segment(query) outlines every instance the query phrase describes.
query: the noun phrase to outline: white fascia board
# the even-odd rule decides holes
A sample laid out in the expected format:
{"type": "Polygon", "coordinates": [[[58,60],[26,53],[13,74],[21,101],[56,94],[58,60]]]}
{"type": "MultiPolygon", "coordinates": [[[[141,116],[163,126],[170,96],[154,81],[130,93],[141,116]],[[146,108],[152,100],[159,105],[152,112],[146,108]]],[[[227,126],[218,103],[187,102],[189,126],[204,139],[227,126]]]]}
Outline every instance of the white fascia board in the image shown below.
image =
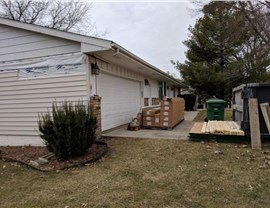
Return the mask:
{"type": "Polygon", "coordinates": [[[0,24],[25,30],[26,30],[39,33],[56,37],[73,41],[78,42],[94,45],[105,48],[110,48],[111,46],[112,41],[93,37],[89,36],[80,35],[75,33],[67,32],[49,28],[42,26],[26,23],[21,22],[7,19],[3,18],[0,18],[0,24]]]}
{"type": "Polygon", "coordinates": [[[111,48],[103,47],[96,45],[84,43],[81,43],[81,52],[84,53],[89,53],[94,52],[107,50],[111,50],[111,48]]]}
{"type": "Polygon", "coordinates": [[[150,64],[137,56],[124,48],[117,44],[113,42],[112,43],[112,48],[113,48],[125,56],[129,57],[134,60],[142,64],[147,67],[147,68],[152,70],[158,73],[164,77],[164,78],[168,79],[174,83],[181,86],[184,86],[181,82],[174,78],[169,75],[161,70],[150,64]]]}

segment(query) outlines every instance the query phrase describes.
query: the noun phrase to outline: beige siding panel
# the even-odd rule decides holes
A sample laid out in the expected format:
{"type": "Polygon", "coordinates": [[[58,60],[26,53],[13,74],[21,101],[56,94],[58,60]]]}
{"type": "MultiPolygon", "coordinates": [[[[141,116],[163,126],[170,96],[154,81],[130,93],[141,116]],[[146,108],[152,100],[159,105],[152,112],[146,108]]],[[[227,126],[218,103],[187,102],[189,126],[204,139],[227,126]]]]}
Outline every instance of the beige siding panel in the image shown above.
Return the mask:
{"type": "Polygon", "coordinates": [[[44,77],[43,77],[36,79],[35,78],[27,80],[20,80],[20,82],[17,82],[17,78],[16,80],[13,81],[15,82],[2,83],[2,75],[5,73],[1,73],[3,74],[0,74],[0,87],[18,86],[22,86],[22,85],[26,86],[44,84],[54,84],[63,82],[65,83],[67,78],[70,77],[72,77],[69,82],[80,81],[81,81],[85,74],[78,74],[62,76],[44,77]]]}
{"type": "Polygon", "coordinates": [[[37,121],[39,120],[33,121],[34,120],[30,121],[20,121],[6,122],[8,121],[4,122],[6,121],[2,122],[0,120],[0,126],[5,127],[13,127],[11,126],[18,127],[30,127],[37,126],[37,121]]]}
{"type": "Polygon", "coordinates": [[[50,40],[45,40],[37,42],[30,42],[29,40],[29,43],[22,43],[18,45],[9,46],[5,47],[0,47],[6,49],[3,51],[4,50],[0,50],[0,55],[11,54],[23,52],[41,50],[39,49],[57,48],[64,46],[71,45],[77,45],[73,43],[75,42],[59,39],[48,39],[50,40]]]}
{"type": "Polygon", "coordinates": [[[3,131],[11,131],[12,134],[12,131],[32,131],[30,130],[34,131],[32,130],[36,131],[34,130],[37,129],[37,125],[33,126],[0,126],[0,132],[3,131]]]}
{"type": "Polygon", "coordinates": [[[0,34],[6,32],[8,32],[13,30],[15,30],[10,27],[4,25],[0,25],[0,34]]]}
{"type": "Polygon", "coordinates": [[[5,82],[16,81],[17,79],[17,75],[16,77],[14,76],[15,77],[10,77],[0,78],[1,79],[0,82],[5,82]]]}
{"type": "Polygon", "coordinates": [[[40,49],[29,51],[21,51],[17,53],[8,54],[2,55],[0,57],[0,61],[10,61],[14,60],[23,59],[33,58],[46,56],[55,55],[68,54],[78,52],[80,52],[80,45],[78,44],[71,44],[73,45],[68,45],[62,46],[42,48],[40,49]]]}
{"type": "MultiPolygon", "coordinates": [[[[22,104],[35,103],[33,104],[40,103],[45,103],[59,102],[64,100],[71,101],[71,102],[74,101],[74,102],[78,101],[78,96],[70,96],[67,92],[66,96],[63,96],[59,98],[58,97],[54,98],[53,97],[47,98],[35,98],[24,100],[26,99],[19,99],[1,100],[0,103],[1,103],[0,105],[11,104],[22,104]]],[[[84,96],[83,99],[84,101],[84,96]]]]}
{"type": "MultiPolygon", "coordinates": [[[[18,109],[19,107],[22,108],[26,109],[28,108],[32,109],[30,108],[51,108],[52,104],[52,102],[55,100],[47,101],[49,100],[45,100],[45,102],[35,103],[18,103],[20,104],[10,102],[9,104],[3,104],[1,103],[0,105],[0,109],[18,109]]],[[[79,97],[74,98],[77,99],[72,101],[69,100],[70,102],[77,103],[78,99],[77,98],[79,97]]]]}
{"type": "Polygon", "coordinates": [[[12,71],[10,72],[0,72],[0,78],[2,81],[2,78],[16,77],[17,79],[17,72],[16,71],[12,71]]]}
{"type": "MultiPolygon", "coordinates": [[[[19,95],[23,94],[25,95],[40,94],[40,93],[44,94],[49,93],[50,95],[55,92],[55,87],[50,87],[52,88],[38,88],[38,90],[34,89],[27,89],[21,90],[23,89],[17,89],[16,91],[12,90],[5,91],[1,91],[1,96],[5,97],[7,95],[19,95]]],[[[58,87],[57,89],[57,93],[62,92],[67,92],[67,93],[72,91],[73,92],[77,92],[79,93],[82,89],[82,87],[80,86],[70,86],[69,88],[65,87],[58,87]]]]}
{"type": "Polygon", "coordinates": [[[46,112],[50,109],[45,107],[41,108],[38,108],[38,107],[36,108],[25,108],[9,109],[0,109],[0,113],[1,115],[19,113],[30,113],[35,112],[37,113],[42,112],[46,112]]]}
{"type": "MultiPolygon", "coordinates": [[[[5,130],[0,130],[1,134],[0,136],[2,135],[6,136],[10,136],[15,135],[19,136],[20,139],[23,136],[38,136],[39,133],[36,131],[30,130],[32,131],[22,130],[16,130],[18,129],[14,130],[10,131],[11,130],[7,130],[3,129],[5,130]]],[[[38,137],[37,138],[38,140],[38,137]]]]}
{"type": "MultiPolygon", "coordinates": [[[[39,94],[41,93],[37,92],[34,94],[29,94],[11,95],[1,95],[1,100],[7,100],[16,98],[17,99],[30,99],[38,97],[41,98],[54,98],[61,97],[66,98],[70,96],[77,96],[79,98],[87,95],[85,93],[82,89],[82,91],[75,91],[61,92],[57,92],[57,87],[54,93],[39,94]]],[[[85,88],[86,90],[86,87],[85,88]]]]}
{"type": "Polygon", "coordinates": [[[6,146],[10,146],[14,145],[18,146],[22,146],[26,145],[31,144],[31,146],[45,146],[44,142],[43,141],[40,137],[35,135],[31,136],[23,136],[17,135],[1,136],[0,134],[0,139],[1,145],[6,146]]]}
{"type": "MultiPolygon", "coordinates": [[[[33,118],[31,119],[36,118],[34,119],[38,118],[38,112],[33,112],[31,113],[2,113],[0,116],[0,118],[17,118],[15,117],[22,118],[33,118]]],[[[47,112],[46,110],[45,112],[47,112]]]]}
{"type": "Polygon", "coordinates": [[[16,29],[14,30],[2,32],[0,36],[0,40],[5,40],[21,37],[28,36],[33,34],[35,33],[24,30],[16,29]]]}
{"type": "MultiPolygon", "coordinates": [[[[41,89],[48,89],[58,87],[69,87],[71,84],[74,87],[85,86],[86,83],[85,83],[81,81],[72,81],[68,83],[66,82],[53,83],[35,84],[28,84],[20,85],[20,90],[24,90],[41,89]]],[[[4,91],[8,91],[17,90],[18,86],[19,85],[14,85],[12,86],[3,86],[0,88],[0,92],[4,91]]]]}
{"type": "Polygon", "coordinates": [[[0,119],[0,123],[6,122],[4,123],[11,122],[29,122],[38,121],[38,117],[37,119],[36,116],[30,117],[14,117],[16,116],[12,117],[2,117],[1,115],[0,119]]]}
{"type": "Polygon", "coordinates": [[[29,113],[36,112],[37,114],[43,112],[49,112],[47,111],[51,112],[52,111],[50,106],[46,107],[40,108],[37,107],[33,108],[26,108],[10,109],[0,109],[0,114],[3,115],[15,114],[20,113],[29,113]]]}
{"type": "Polygon", "coordinates": [[[81,52],[81,46],[79,42],[72,41],[54,37],[53,36],[41,34],[20,29],[18,29],[6,26],[0,26],[0,61],[11,61],[21,59],[34,58],[38,57],[47,56],[57,55],[71,53],[81,52]]]}
{"type": "Polygon", "coordinates": [[[73,75],[41,78],[26,80],[20,80],[14,79],[14,73],[8,72],[6,73],[0,73],[0,83],[2,87],[0,87],[0,135],[18,135],[23,136],[38,135],[37,128],[38,130],[38,115],[43,112],[51,112],[51,108],[52,102],[65,101],[65,100],[77,102],[79,100],[87,101],[86,86],[86,75],[84,74],[73,75]],[[11,77],[13,80],[8,81],[11,77]]]}
{"type": "MultiPolygon", "coordinates": [[[[31,34],[29,35],[18,37],[2,40],[0,40],[0,48],[5,47],[7,47],[19,45],[23,45],[31,43],[37,43],[43,41],[51,40],[55,39],[49,36],[35,34],[31,34]]],[[[1,32],[0,34],[1,36],[1,32]]]]}

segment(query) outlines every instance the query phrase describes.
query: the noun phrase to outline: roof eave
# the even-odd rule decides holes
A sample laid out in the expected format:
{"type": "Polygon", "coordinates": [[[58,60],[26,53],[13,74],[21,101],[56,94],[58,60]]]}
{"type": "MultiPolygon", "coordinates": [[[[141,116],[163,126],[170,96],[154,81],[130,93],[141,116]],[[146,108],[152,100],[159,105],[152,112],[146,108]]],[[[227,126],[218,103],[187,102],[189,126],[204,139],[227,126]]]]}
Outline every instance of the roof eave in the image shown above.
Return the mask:
{"type": "Polygon", "coordinates": [[[139,62],[148,68],[156,72],[165,77],[171,81],[175,84],[177,85],[184,86],[182,82],[174,78],[161,70],[150,64],[134,54],[127,50],[121,46],[114,42],[112,42],[112,46],[110,46],[114,49],[116,49],[121,53],[139,62]]]}
{"type": "Polygon", "coordinates": [[[94,45],[105,48],[110,48],[111,46],[112,41],[94,37],[82,35],[74,33],[59,30],[46,27],[18,21],[2,18],[0,18],[0,24],[5,25],[11,27],[15,27],[17,28],[39,33],[56,37],[64,39],[83,43],[88,44],[94,45]]]}
{"type": "Polygon", "coordinates": [[[81,43],[82,52],[85,53],[91,53],[95,51],[118,49],[123,55],[136,61],[145,66],[149,69],[154,71],[169,80],[173,83],[177,85],[184,86],[181,82],[164,72],[145,61],[129,51],[116,43],[112,41],[104,39],[88,36],[86,36],[74,33],[68,32],[63,31],[42,26],[32,24],[28,23],[24,23],[19,21],[9,20],[11,19],[0,18],[0,24],[21,29],[39,33],[56,37],[68,40],[79,42],[81,43]],[[95,46],[94,51],[93,50],[93,46],[95,46]],[[91,45],[91,47],[88,46],[91,45]]]}

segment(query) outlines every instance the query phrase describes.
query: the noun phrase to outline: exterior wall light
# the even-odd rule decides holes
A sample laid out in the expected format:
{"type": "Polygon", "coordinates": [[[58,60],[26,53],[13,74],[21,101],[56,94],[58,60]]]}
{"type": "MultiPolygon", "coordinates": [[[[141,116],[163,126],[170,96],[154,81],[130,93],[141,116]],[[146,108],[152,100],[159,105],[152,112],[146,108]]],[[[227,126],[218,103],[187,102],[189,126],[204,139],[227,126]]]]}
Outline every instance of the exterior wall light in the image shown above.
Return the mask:
{"type": "Polygon", "coordinates": [[[100,71],[100,69],[96,63],[91,63],[92,74],[97,75],[99,75],[100,71]]]}

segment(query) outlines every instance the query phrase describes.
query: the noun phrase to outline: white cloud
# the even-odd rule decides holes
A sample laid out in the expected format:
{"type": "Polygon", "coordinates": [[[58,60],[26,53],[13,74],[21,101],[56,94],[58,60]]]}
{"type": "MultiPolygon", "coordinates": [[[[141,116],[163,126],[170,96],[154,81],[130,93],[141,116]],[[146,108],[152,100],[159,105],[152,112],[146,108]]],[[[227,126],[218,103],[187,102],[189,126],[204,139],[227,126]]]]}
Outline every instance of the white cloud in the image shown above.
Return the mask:
{"type": "Polygon", "coordinates": [[[172,1],[168,2],[162,1],[155,2],[145,1],[130,2],[94,1],[92,12],[93,21],[96,22],[97,27],[101,30],[107,29],[110,33],[103,38],[109,39],[119,44],[125,48],[148,62],[164,71],[169,71],[178,74],[178,71],[175,70],[169,60],[179,60],[180,62],[184,62],[185,58],[184,52],[186,49],[182,43],[187,37],[189,25],[194,25],[195,21],[189,13],[188,8],[191,4],[185,1],[172,1]]]}

